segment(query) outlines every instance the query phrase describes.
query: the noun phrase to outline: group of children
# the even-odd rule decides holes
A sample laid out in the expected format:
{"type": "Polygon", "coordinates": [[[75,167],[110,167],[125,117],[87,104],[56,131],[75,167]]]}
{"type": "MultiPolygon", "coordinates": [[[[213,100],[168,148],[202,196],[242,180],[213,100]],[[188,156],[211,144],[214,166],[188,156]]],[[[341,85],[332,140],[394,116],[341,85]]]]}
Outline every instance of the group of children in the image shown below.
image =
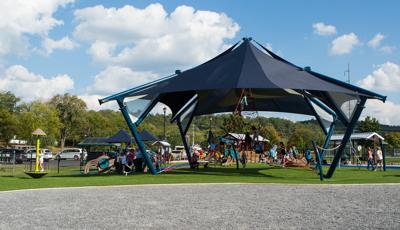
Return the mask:
{"type": "Polygon", "coordinates": [[[380,147],[378,147],[374,150],[370,147],[368,147],[367,150],[367,155],[368,159],[367,164],[367,170],[370,170],[370,166],[372,171],[373,170],[375,171],[378,169],[382,171],[383,169],[383,155],[382,151],[380,147]]]}
{"type": "MultiPolygon", "coordinates": [[[[146,166],[143,154],[142,153],[139,149],[129,149],[124,151],[123,150],[119,158],[119,171],[123,174],[127,175],[128,173],[135,172],[145,172],[146,170],[146,166]]],[[[151,160],[156,168],[158,170],[160,166],[161,155],[153,152],[150,152],[150,156],[151,160]]]]}

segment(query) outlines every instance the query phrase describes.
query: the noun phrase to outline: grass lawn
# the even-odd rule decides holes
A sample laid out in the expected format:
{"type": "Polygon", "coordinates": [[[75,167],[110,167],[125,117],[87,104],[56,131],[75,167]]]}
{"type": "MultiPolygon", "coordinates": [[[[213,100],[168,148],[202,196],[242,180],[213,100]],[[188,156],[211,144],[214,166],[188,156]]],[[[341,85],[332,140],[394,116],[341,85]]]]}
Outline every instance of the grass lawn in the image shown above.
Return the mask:
{"type": "Polygon", "coordinates": [[[233,167],[213,167],[205,169],[203,168],[193,170],[188,168],[176,169],[174,171],[165,173],[155,176],[148,174],[134,174],[126,176],[114,174],[108,175],[98,175],[94,173],[91,175],[82,175],[77,167],[64,167],[58,175],[56,170],[50,171],[48,175],[40,179],[32,179],[23,173],[23,165],[16,169],[14,177],[4,175],[10,175],[9,172],[0,171],[0,191],[21,189],[38,188],[63,187],[95,186],[118,185],[151,184],[190,183],[272,183],[295,184],[331,184],[372,183],[400,183],[400,170],[389,170],[385,172],[373,172],[362,169],[337,169],[333,178],[320,182],[317,174],[310,169],[302,168],[288,168],[270,167],[263,164],[249,164],[247,168],[238,170],[233,167]]]}

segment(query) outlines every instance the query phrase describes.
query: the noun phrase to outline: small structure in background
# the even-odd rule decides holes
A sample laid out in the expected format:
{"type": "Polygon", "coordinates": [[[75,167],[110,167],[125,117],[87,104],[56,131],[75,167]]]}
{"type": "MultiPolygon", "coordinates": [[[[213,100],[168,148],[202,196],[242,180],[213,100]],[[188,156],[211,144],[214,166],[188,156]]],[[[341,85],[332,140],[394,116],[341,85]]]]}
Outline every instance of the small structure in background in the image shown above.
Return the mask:
{"type": "MultiPolygon", "coordinates": [[[[351,135],[349,143],[347,149],[349,150],[346,155],[350,158],[354,158],[352,160],[353,164],[361,165],[360,160],[366,158],[366,148],[365,150],[366,141],[370,141],[374,143],[374,145],[381,148],[383,155],[383,168],[386,172],[386,165],[384,145],[384,138],[379,134],[375,132],[364,132],[362,133],[354,133],[351,135]]],[[[339,145],[343,138],[343,134],[338,134],[336,135],[332,135],[331,141],[334,148],[339,145]]]]}
{"type": "Polygon", "coordinates": [[[43,164],[44,160],[44,156],[42,152],[41,154],[40,147],[40,138],[46,136],[46,133],[42,130],[39,128],[32,133],[32,135],[36,137],[36,154],[35,171],[31,171],[25,172],[25,173],[33,178],[40,178],[47,174],[49,173],[45,171],[44,172],[44,168],[43,164]],[[40,165],[41,170],[39,170],[39,163],[40,165]]]}

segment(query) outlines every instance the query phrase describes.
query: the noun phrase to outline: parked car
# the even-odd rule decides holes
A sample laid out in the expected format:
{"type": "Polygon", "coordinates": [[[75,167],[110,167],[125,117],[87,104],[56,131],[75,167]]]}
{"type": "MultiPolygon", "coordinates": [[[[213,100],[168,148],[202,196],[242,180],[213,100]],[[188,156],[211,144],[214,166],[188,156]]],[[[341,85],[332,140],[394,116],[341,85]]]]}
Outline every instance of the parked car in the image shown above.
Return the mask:
{"type": "Polygon", "coordinates": [[[15,163],[20,164],[23,163],[24,158],[25,158],[23,150],[15,149],[0,149],[0,160],[1,162],[10,163],[15,163]],[[15,153],[15,157],[14,155],[15,153]],[[15,158],[15,162],[14,161],[15,158]]]}
{"type": "Polygon", "coordinates": [[[65,149],[61,152],[56,155],[55,159],[70,159],[79,160],[82,158],[80,157],[85,157],[86,153],[82,149],[78,148],[67,148],[69,149],[65,149]]]}
{"type": "MultiPolygon", "coordinates": [[[[36,160],[36,149],[30,149],[25,152],[26,160],[36,160]]],[[[53,158],[53,156],[52,152],[48,149],[40,149],[41,153],[44,154],[44,160],[47,161],[48,161],[53,158]]]]}
{"type": "Polygon", "coordinates": [[[53,159],[53,153],[48,149],[43,149],[44,154],[44,158],[46,162],[47,161],[51,159],[53,159]]]}

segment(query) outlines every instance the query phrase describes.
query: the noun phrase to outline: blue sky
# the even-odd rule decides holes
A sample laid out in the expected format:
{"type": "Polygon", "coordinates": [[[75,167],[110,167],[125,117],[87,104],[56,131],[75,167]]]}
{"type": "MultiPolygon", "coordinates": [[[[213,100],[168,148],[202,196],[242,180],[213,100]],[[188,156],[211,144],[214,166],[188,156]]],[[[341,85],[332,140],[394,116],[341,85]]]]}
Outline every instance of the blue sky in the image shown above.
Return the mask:
{"type": "Polygon", "coordinates": [[[184,69],[199,64],[245,36],[250,36],[259,42],[270,47],[275,52],[299,66],[310,66],[315,70],[340,80],[346,80],[344,72],[350,62],[352,83],[388,96],[388,103],[370,102],[364,114],[378,117],[382,123],[400,125],[400,119],[396,115],[400,110],[400,97],[397,89],[400,85],[400,32],[398,28],[400,3],[396,1],[129,1],[84,1],[74,0],[34,1],[10,1],[0,1],[0,15],[5,15],[0,25],[2,31],[0,38],[0,90],[12,90],[25,101],[46,100],[56,93],[70,92],[78,95],[87,102],[89,108],[99,109],[95,99],[171,73],[176,69],[184,69]],[[147,50],[140,47],[151,47],[147,50]]]}

